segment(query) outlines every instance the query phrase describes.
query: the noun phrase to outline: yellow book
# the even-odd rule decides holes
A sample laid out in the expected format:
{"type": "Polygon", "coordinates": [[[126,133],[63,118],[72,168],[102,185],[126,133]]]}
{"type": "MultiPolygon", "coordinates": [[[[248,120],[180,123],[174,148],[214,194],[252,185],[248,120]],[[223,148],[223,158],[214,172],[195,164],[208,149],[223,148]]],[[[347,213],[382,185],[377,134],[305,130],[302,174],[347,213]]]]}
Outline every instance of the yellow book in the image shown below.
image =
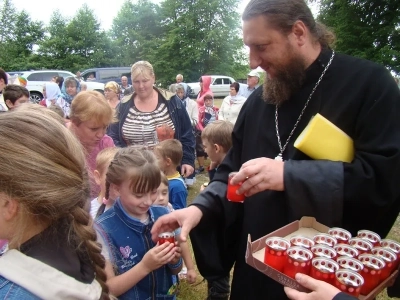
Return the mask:
{"type": "Polygon", "coordinates": [[[293,146],[315,160],[326,160],[347,162],[351,162],[354,157],[354,147],[353,140],[345,133],[335,125],[320,114],[316,114],[296,140],[293,146]]]}

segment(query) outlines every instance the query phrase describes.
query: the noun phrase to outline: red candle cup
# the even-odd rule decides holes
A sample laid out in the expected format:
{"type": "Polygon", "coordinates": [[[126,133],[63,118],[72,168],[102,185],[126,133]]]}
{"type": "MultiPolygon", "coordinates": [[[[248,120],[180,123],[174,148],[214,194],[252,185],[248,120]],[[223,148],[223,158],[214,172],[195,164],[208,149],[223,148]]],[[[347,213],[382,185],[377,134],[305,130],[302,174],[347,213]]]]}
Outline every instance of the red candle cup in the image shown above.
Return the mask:
{"type": "Polygon", "coordinates": [[[175,236],[173,232],[166,232],[159,234],[159,240],[158,238],[159,245],[161,245],[166,242],[173,243],[175,243],[175,236]]]}
{"type": "Polygon", "coordinates": [[[243,202],[245,199],[245,198],[244,194],[239,195],[235,193],[240,187],[242,184],[242,182],[235,185],[232,185],[231,183],[231,179],[239,172],[230,172],[228,176],[227,197],[228,200],[232,202],[236,202],[243,203],[243,202]]]}
{"type": "Polygon", "coordinates": [[[380,245],[381,238],[377,233],[367,230],[361,230],[357,232],[357,237],[368,241],[375,247],[379,247],[380,245]]]}
{"type": "Polygon", "coordinates": [[[288,249],[286,253],[287,253],[286,261],[283,272],[286,275],[294,279],[297,273],[302,273],[308,275],[310,271],[311,265],[312,256],[312,252],[310,250],[300,247],[296,246],[288,249]]]}
{"type": "Polygon", "coordinates": [[[314,255],[314,257],[321,257],[335,260],[337,256],[337,254],[335,250],[323,244],[317,244],[311,248],[311,251],[314,255]]]}
{"type": "Polygon", "coordinates": [[[335,286],[342,291],[355,297],[357,297],[360,295],[362,288],[364,284],[364,278],[359,274],[353,271],[346,269],[341,269],[337,271],[336,270],[335,278],[335,282],[334,286],[335,286]]]}
{"type": "Polygon", "coordinates": [[[359,273],[363,270],[364,266],[359,260],[346,256],[342,256],[337,258],[337,262],[339,265],[341,269],[346,269],[359,273]]]}
{"type": "Polygon", "coordinates": [[[338,256],[347,256],[353,258],[357,258],[359,254],[358,250],[353,247],[346,244],[339,244],[335,246],[334,249],[337,253],[338,256]]]}
{"type": "Polygon", "coordinates": [[[296,246],[303,247],[309,249],[314,246],[314,241],[311,239],[304,236],[294,236],[290,238],[290,242],[291,246],[296,246]]]}
{"type": "Polygon", "coordinates": [[[316,244],[320,244],[325,245],[331,247],[333,247],[338,243],[336,238],[328,234],[322,233],[315,235],[313,239],[315,243],[316,244]]]}
{"type": "Polygon", "coordinates": [[[384,260],[385,262],[385,267],[382,271],[381,276],[381,281],[383,281],[390,276],[390,275],[393,271],[397,260],[397,256],[394,252],[389,249],[381,247],[377,247],[372,249],[371,253],[376,256],[384,260]]]}
{"type": "Polygon", "coordinates": [[[349,245],[355,248],[359,251],[359,255],[366,253],[368,253],[372,250],[373,246],[373,244],[366,240],[359,238],[353,238],[349,240],[349,245]]]}
{"type": "Polygon", "coordinates": [[[329,229],[328,234],[336,238],[338,243],[343,243],[347,244],[348,242],[352,237],[351,233],[348,231],[344,229],[336,227],[329,229]]]}
{"type": "Polygon", "coordinates": [[[400,243],[397,242],[393,240],[387,239],[385,239],[380,242],[381,247],[387,248],[394,252],[397,256],[397,260],[395,264],[395,265],[396,270],[400,262],[400,243]]]}
{"type": "Polygon", "coordinates": [[[318,280],[321,280],[333,285],[334,283],[335,276],[335,272],[339,269],[339,265],[334,261],[333,260],[321,257],[317,257],[312,260],[310,275],[312,277],[318,280]]]}
{"type": "Polygon", "coordinates": [[[266,240],[266,245],[264,259],[264,263],[279,271],[279,272],[283,272],[284,266],[286,262],[286,251],[290,246],[289,242],[283,238],[277,237],[271,237],[266,240]]]}
{"type": "Polygon", "coordinates": [[[368,294],[379,285],[381,277],[382,272],[385,267],[385,262],[380,258],[371,254],[361,254],[358,259],[363,263],[364,267],[362,273],[361,273],[364,279],[364,284],[361,290],[361,294],[366,295],[368,294]]]}

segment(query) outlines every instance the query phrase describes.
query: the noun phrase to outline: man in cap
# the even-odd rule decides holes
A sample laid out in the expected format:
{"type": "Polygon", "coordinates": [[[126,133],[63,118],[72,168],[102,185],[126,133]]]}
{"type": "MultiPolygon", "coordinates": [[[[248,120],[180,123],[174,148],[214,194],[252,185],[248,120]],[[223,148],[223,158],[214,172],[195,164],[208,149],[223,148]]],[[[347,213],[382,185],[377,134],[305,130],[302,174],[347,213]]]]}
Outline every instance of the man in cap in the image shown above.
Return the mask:
{"type": "Polygon", "coordinates": [[[247,76],[247,86],[243,85],[242,84],[239,90],[238,95],[242,96],[246,98],[247,98],[258,88],[258,84],[260,79],[260,75],[259,74],[256,70],[253,70],[249,72],[247,76]]]}

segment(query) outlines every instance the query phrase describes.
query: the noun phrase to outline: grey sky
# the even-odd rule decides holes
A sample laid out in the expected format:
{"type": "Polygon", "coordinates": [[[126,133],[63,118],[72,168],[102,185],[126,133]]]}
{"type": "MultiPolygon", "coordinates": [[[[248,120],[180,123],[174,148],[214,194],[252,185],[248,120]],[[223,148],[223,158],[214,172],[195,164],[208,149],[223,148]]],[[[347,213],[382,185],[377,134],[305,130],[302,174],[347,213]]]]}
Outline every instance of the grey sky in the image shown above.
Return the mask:
{"type": "MultiPolygon", "coordinates": [[[[96,0],[22,0],[18,1],[14,0],[13,3],[17,10],[25,9],[30,15],[33,20],[38,20],[42,21],[47,25],[54,10],[58,9],[65,18],[73,17],[78,9],[85,3],[92,9],[100,22],[102,28],[107,30],[111,28],[113,18],[116,16],[125,0],[114,0],[107,2],[96,0]]],[[[241,1],[237,11],[242,12],[249,0],[241,0],[241,1]]],[[[153,2],[162,2],[159,0],[153,0],[153,2]]]]}

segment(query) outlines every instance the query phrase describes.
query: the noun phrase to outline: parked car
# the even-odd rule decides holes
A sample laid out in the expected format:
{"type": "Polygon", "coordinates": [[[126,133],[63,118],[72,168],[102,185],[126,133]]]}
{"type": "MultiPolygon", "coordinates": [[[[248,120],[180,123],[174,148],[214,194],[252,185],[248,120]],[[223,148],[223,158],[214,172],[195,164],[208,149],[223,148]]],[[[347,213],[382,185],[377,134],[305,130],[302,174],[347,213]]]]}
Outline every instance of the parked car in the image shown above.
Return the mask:
{"type": "MultiPolygon", "coordinates": [[[[230,90],[230,86],[235,80],[231,77],[220,75],[204,75],[207,76],[211,76],[211,83],[210,88],[212,91],[214,95],[214,97],[225,97],[229,95],[230,90]]],[[[191,97],[196,97],[200,90],[200,86],[199,82],[195,82],[193,83],[186,83],[191,87],[192,91],[191,97]]]]}
{"type": "MultiPolygon", "coordinates": [[[[10,75],[14,75],[17,74],[24,77],[28,80],[27,88],[30,93],[30,98],[31,102],[35,103],[39,103],[43,98],[43,87],[46,82],[50,82],[54,76],[61,76],[65,78],[70,77],[75,77],[75,75],[69,71],[57,70],[38,70],[34,71],[23,71],[9,72],[10,75]]],[[[95,82],[86,82],[87,86],[87,90],[94,90],[98,91],[102,93],[104,92],[104,84],[95,82]]]]}
{"type": "Polygon", "coordinates": [[[128,79],[128,83],[131,84],[131,67],[111,67],[109,68],[93,68],[85,70],[81,72],[81,76],[83,77],[86,82],[100,82],[105,84],[106,83],[110,81],[114,81],[118,83],[119,84],[121,84],[121,77],[125,75],[128,79]]]}

